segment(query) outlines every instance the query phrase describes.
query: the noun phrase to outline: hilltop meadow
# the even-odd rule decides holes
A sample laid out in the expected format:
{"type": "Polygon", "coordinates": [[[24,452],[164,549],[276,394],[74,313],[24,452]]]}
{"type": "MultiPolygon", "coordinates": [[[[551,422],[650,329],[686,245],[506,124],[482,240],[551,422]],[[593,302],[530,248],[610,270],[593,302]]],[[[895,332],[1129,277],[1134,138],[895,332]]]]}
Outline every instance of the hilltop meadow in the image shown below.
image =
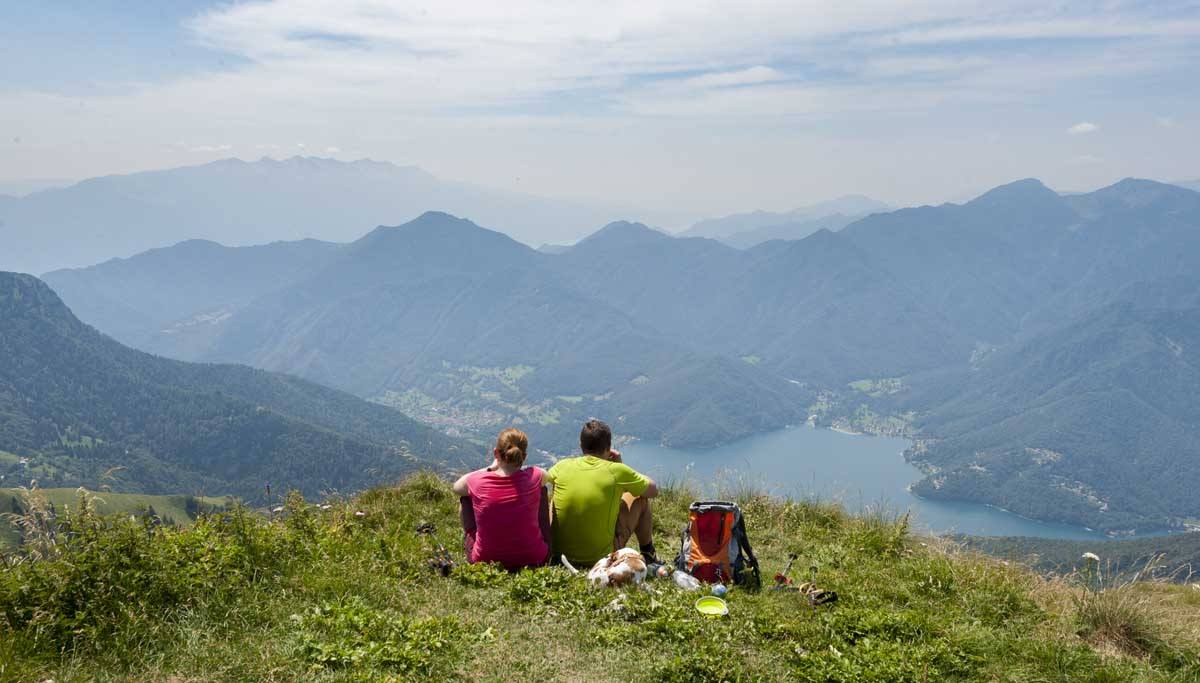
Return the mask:
{"type": "MultiPolygon", "coordinates": [[[[1200,589],[1157,582],[1108,584],[1087,573],[1049,580],[1020,565],[978,555],[946,540],[913,535],[905,518],[879,509],[857,517],[830,503],[776,500],[745,486],[725,493],[742,503],[767,582],[793,552],[799,556],[793,576],[839,592],[839,602],[815,609],[796,593],[732,589],[727,618],[704,618],[691,608],[696,595],[656,581],[649,590],[594,590],[559,566],[510,575],[489,566],[457,566],[448,578],[431,570],[432,543],[442,543],[460,560],[456,502],[443,478],[421,472],[396,484],[318,505],[292,494],[280,513],[266,515],[239,508],[200,516],[189,528],[154,524],[147,516],[100,516],[86,495],[58,509],[58,530],[49,534],[35,493],[24,495],[26,542],[0,572],[0,681],[139,681],[579,680],[594,681],[1195,681],[1200,675],[1200,589]],[[427,521],[436,527],[432,538],[415,533],[427,521]]],[[[655,530],[663,553],[670,553],[695,491],[674,483],[656,504],[655,530]]]]}

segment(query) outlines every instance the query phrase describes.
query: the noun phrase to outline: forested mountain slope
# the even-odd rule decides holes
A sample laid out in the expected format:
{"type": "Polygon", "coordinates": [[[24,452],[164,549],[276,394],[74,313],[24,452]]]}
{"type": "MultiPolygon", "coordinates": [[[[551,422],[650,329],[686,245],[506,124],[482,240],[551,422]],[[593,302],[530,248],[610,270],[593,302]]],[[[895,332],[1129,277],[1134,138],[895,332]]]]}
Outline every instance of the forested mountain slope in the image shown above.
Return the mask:
{"type": "Polygon", "coordinates": [[[423,466],[479,461],[482,449],[444,435],[387,408],[297,379],[240,366],[196,365],[155,357],[123,346],[77,320],[52,290],[32,276],[0,273],[0,450],[12,455],[2,460],[6,482],[17,484],[35,478],[44,486],[111,485],[122,490],[155,493],[234,494],[258,500],[268,483],[278,491],[295,488],[312,493],[331,490],[354,490],[423,466]]]}
{"type": "Polygon", "coordinates": [[[1193,281],[1190,295],[1180,291],[1172,307],[1144,300],[1118,301],[1073,324],[1037,337],[987,358],[941,403],[918,397],[912,402],[937,404],[919,419],[923,440],[914,458],[937,468],[937,472],[916,486],[917,493],[931,497],[984,500],[1028,516],[1057,519],[1114,530],[1136,528],[1146,524],[1169,525],[1200,518],[1200,503],[1193,494],[1200,485],[1200,402],[1194,397],[1200,374],[1196,351],[1200,346],[1200,282],[1193,281]]]}

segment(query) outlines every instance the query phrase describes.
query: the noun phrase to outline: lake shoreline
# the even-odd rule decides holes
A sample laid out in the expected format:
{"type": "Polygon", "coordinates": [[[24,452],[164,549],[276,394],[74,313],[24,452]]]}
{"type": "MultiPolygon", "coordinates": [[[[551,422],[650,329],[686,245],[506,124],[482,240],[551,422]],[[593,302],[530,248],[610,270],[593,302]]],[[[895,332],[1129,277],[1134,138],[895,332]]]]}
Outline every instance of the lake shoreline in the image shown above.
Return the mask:
{"type": "Polygon", "coordinates": [[[770,488],[772,494],[796,499],[813,498],[838,501],[850,511],[882,501],[911,513],[914,527],[934,535],[1015,536],[1100,541],[1108,537],[1085,527],[1031,519],[988,503],[969,501],[938,501],[917,496],[909,488],[925,476],[921,469],[903,457],[914,441],[907,437],[858,433],[841,426],[819,426],[809,423],[751,436],[712,448],[674,448],[638,440],[621,444],[626,463],[656,478],[675,479],[683,477],[717,493],[722,484],[735,489],[745,483],[750,488],[770,488]]]}

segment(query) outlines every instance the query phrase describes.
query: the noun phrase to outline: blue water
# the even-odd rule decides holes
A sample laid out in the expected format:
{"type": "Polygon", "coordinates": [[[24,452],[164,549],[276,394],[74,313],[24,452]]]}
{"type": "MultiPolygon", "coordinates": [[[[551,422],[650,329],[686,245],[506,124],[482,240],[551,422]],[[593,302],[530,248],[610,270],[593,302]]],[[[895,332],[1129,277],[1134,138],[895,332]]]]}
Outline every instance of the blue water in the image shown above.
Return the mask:
{"type": "Polygon", "coordinates": [[[913,528],[938,533],[1002,536],[1018,535],[1068,539],[1102,539],[1105,535],[1079,527],[1029,520],[1003,510],[981,504],[933,501],[915,497],[907,488],[922,477],[921,471],[904,461],[902,454],[909,443],[904,439],[855,435],[805,426],[750,437],[715,449],[678,449],[640,442],[622,446],[623,461],[660,481],[687,480],[700,486],[705,496],[735,487],[742,482],[778,495],[839,501],[853,512],[881,506],[896,513],[910,512],[913,528]]]}

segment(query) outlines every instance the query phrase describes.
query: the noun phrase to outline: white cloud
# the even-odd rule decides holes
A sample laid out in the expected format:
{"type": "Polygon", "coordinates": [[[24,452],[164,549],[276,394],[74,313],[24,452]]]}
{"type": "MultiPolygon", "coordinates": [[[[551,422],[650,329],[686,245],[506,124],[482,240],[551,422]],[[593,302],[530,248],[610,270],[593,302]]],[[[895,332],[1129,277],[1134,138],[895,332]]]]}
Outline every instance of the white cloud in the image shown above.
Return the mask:
{"type": "Polygon", "coordinates": [[[1156,117],[1155,121],[1158,126],[1164,128],[1170,128],[1175,127],[1176,123],[1174,119],[1170,117],[1160,116],[1161,117],[1156,117]]]}
{"type": "MultiPolygon", "coordinates": [[[[1045,131],[1062,131],[1061,121],[1084,110],[1092,121],[1111,121],[1134,84],[1143,92],[1149,83],[1184,83],[1200,62],[1200,13],[1181,6],[1168,13],[1146,2],[930,0],[757,1],[617,0],[607,3],[538,0],[429,2],[410,0],[251,0],[220,3],[187,23],[196,42],[234,56],[220,69],[98,92],[68,93],[0,86],[0,130],[27,141],[19,148],[0,139],[0,175],[77,176],[178,164],[192,146],[170,147],[173,140],[221,140],[237,152],[304,153],[305,146],[281,141],[337,139],[341,149],[423,166],[444,177],[491,184],[521,176],[523,191],[562,194],[642,193],[657,200],[660,189],[674,182],[678,195],[660,199],[665,204],[743,193],[745,203],[770,190],[790,205],[797,186],[843,183],[835,192],[875,192],[889,199],[933,184],[981,186],[1039,168],[1062,169],[1075,150],[1045,146],[1045,131]],[[1012,114],[1013,125],[1003,127],[1005,145],[985,144],[997,118],[1012,114]]],[[[1181,116],[1195,107],[1195,94],[1164,87],[1154,106],[1181,116]]],[[[1183,150],[1153,163],[1183,163],[1183,150]]],[[[1123,159],[1106,148],[1107,163],[1116,169],[1123,159]]],[[[1133,166],[1127,172],[1152,176],[1154,169],[1133,166]]],[[[1179,140],[1190,151],[1200,143],[1179,140]]]]}
{"type": "Polygon", "coordinates": [[[232,145],[226,144],[221,144],[217,145],[200,145],[191,147],[189,151],[200,153],[209,153],[226,152],[233,149],[232,145]]]}
{"type": "Polygon", "coordinates": [[[696,88],[715,88],[760,84],[787,79],[787,75],[776,69],[761,65],[745,69],[733,71],[714,72],[695,77],[688,78],[681,81],[681,86],[696,88]]]}
{"type": "Polygon", "coordinates": [[[1067,129],[1067,133],[1071,135],[1083,135],[1093,133],[1100,130],[1100,126],[1094,123],[1086,121],[1084,121],[1071,126],[1067,129]]]}
{"type": "MultiPolygon", "coordinates": [[[[190,24],[202,43],[242,56],[253,64],[238,75],[259,85],[258,97],[280,97],[318,89],[336,101],[425,113],[462,106],[519,109],[541,100],[592,94],[602,102],[612,94],[627,95],[642,88],[643,77],[678,90],[765,86],[785,80],[813,78],[854,83],[859,75],[882,80],[898,75],[940,76],[954,86],[968,73],[992,64],[991,57],[954,53],[969,42],[1061,38],[1141,38],[1168,43],[1200,34],[1200,20],[1162,20],[1150,12],[1119,5],[1102,13],[1088,3],[1047,4],[1033,0],[992,3],[979,0],[921,0],[905,3],[871,0],[799,3],[789,0],[762,0],[750,8],[734,3],[697,3],[691,0],[620,0],[610,3],[524,0],[502,3],[467,0],[453,3],[381,2],[374,0],[273,0],[221,6],[198,17],[190,24]]],[[[1045,81],[1045,88],[1055,87],[1037,66],[1096,62],[1095,49],[1078,48],[1074,55],[1059,51],[1032,65],[1028,47],[1020,47],[999,61],[1020,63],[1020,76],[1001,79],[1003,84],[1045,81]]],[[[903,84],[880,83],[902,107],[907,106],[903,84]]],[[[1138,46],[1149,58],[1160,59],[1174,45],[1138,46]]],[[[1096,76],[1109,65],[1102,56],[1096,76]]],[[[983,81],[963,90],[978,90],[983,81]]]]}
{"type": "Polygon", "coordinates": [[[341,152],[340,148],[336,146],[330,146],[325,148],[325,152],[329,154],[337,154],[341,152]]]}

